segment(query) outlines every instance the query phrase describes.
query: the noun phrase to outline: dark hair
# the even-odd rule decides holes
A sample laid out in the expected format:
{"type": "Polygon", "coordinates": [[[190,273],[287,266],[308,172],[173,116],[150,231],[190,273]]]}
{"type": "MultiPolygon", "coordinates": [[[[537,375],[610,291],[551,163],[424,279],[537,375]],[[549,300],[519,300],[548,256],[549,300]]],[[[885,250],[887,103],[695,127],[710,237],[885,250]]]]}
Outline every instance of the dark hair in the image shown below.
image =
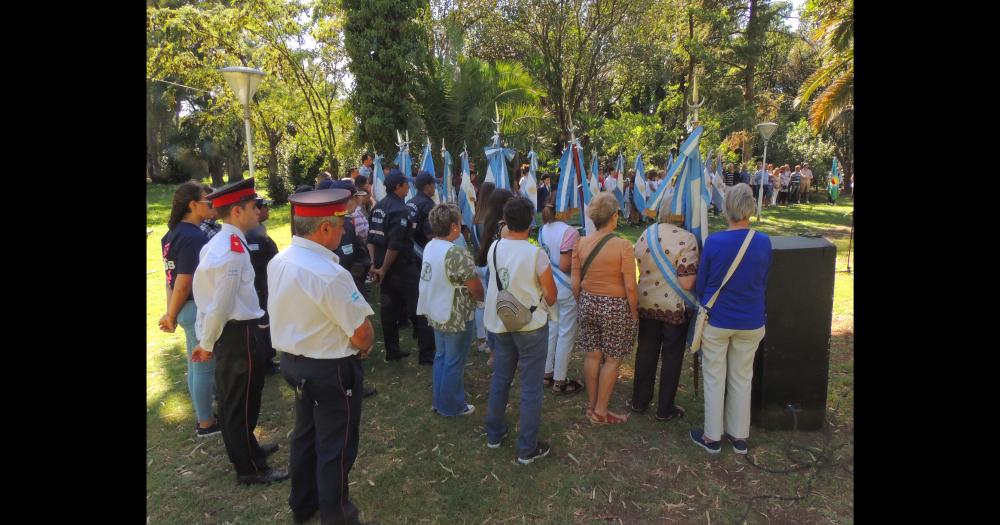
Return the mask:
{"type": "Polygon", "coordinates": [[[487,254],[490,246],[495,239],[499,238],[499,224],[503,214],[504,207],[508,201],[514,198],[513,193],[509,190],[503,188],[493,189],[484,205],[485,219],[483,225],[483,237],[481,241],[480,250],[477,259],[477,266],[487,266],[487,254]]]}
{"type": "Polygon", "coordinates": [[[363,175],[359,175],[355,180],[355,186],[359,189],[360,189],[368,183],[368,179],[367,177],[363,175]]]}
{"type": "Polygon", "coordinates": [[[522,196],[517,196],[507,201],[503,209],[504,219],[509,230],[515,232],[522,232],[528,230],[531,226],[532,221],[534,217],[535,209],[530,200],[522,196]]]}
{"type": "Polygon", "coordinates": [[[495,189],[495,183],[485,182],[481,184],[476,197],[476,202],[473,221],[476,224],[482,223],[485,215],[486,215],[486,202],[495,189]]]}
{"type": "Polygon", "coordinates": [[[540,180],[544,180],[543,181],[550,178],[550,175],[546,173],[543,173],[540,178],[540,180]]]}
{"type": "Polygon", "coordinates": [[[530,170],[530,166],[527,164],[522,164],[520,168],[520,172],[523,176],[524,175],[528,174],[530,170]]]}
{"type": "Polygon", "coordinates": [[[349,167],[347,170],[347,176],[349,177],[353,172],[358,170],[358,168],[356,167],[349,167]]]}
{"type": "Polygon", "coordinates": [[[293,194],[297,194],[315,190],[314,189],[312,185],[304,184],[297,187],[296,188],[293,194]]]}
{"type": "Polygon", "coordinates": [[[216,208],[220,219],[228,219],[233,209],[238,206],[243,207],[249,202],[254,204],[256,208],[256,200],[254,197],[246,196],[234,203],[216,208]]]}
{"type": "Polygon", "coordinates": [[[546,224],[550,223],[556,220],[554,205],[555,205],[556,193],[552,191],[548,196],[545,203],[541,213],[543,223],[546,224]]]}
{"type": "Polygon", "coordinates": [[[192,201],[200,201],[202,193],[209,194],[214,191],[210,186],[193,180],[189,180],[181,185],[177,188],[173,197],[170,215],[168,221],[168,228],[171,230],[177,226],[190,211],[189,204],[192,201]]]}
{"type": "Polygon", "coordinates": [[[372,153],[370,153],[367,152],[363,154],[361,158],[362,163],[367,160],[375,158],[374,157],[372,153]]]}

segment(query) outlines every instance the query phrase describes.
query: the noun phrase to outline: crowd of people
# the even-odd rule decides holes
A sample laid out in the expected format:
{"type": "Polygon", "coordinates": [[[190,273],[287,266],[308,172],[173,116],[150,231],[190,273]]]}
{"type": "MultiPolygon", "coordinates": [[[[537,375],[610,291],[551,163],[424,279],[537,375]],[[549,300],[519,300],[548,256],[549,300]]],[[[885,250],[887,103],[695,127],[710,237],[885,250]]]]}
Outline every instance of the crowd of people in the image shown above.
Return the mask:
{"type": "MultiPolygon", "coordinates": [[[[771,254],[770,238],[748,227],[759,187],[728,165],[724,174],[727,229],[709,236],[702,249],[678,216],[663,208],[634,244],[614,233],[623,219],[618,189],[627,200],[633,176],[607,175],[586,210],[597,231],[586,235],[555,214],[555,193],[546,174],[538,180],[537,203],[472,175],[476,196],[472,229],[464,224],[457,204],[434,201],[435,177],[422,171],[410,180],[395,167],[384,169],[385,199],[373,200],[371,154],[364,155],[361,166],[339,181],[326,171],[291,195],[292,244],[280,252],[264,226],[271,203],[258,197],[250,179],[215,189],[193,181],[181,184],[174,195],[167,234],[162,238],[168,304],[159,326],[165,331],[184,330],[188,355],[188,386],[196,416],[196,437],[221,434],[239,483],[270,483],[291,478],[290,506],[297,524],[319,512],[323,523],[359,523],[359,511],[350,501],[347,478],[358,453],[363,398],[378,394],[365,384],[361,360],[369,357],[376,338],[384,342],[386,363],[409,357],[398,336],[407,325],[413,329],[418,363],[432,368],[431,408],[438,417],[468,416],[476,411],[464,388],[465,362],[471,349],[488,352],[492,373],[484,421],[488,448],[500,448],[509,432],[507,399],[516,374],[521,377],[515,461],[525,466],[547,456],[554,445],[539,434],[545,390],[561,397],[587,391],[585,418],[595,425],[619,425],[655,406],[655,419],[666,423],[686,416],[676,397],[690,323],[699,305],[713,305],[701,348],[705,398],[704,425],[690,431],[691,441],[711,453],[719,452],[725,438],[736,453],[747,454],[753,355],[764,334],[764,299],[771,254]],[[267,465],[278,444],[259,444],[254,436],[265,375],[279,373],[295,394],[295,425],[290,438],[290,474],[267,465]],[[612,395],[622,366],[635,350],[635,378],[625,413],[613,411],[612,395]],[[568,377],[571,352],[584,355],[583,380],[568,377]],[[377,288],[382,334],[373,329],[369,299],[377,288]],[[658,395],[654,398],[656,368],[661,360],[658,395]],[[417,194],[407,201],[411,180],[417,194]]],[[[762,186],[786,203],[806,197],[812,176],[807,164],[785,177],[778,169],[762,186]]],[[[647,180],[651,191],[664,182],[652,171],[647,180]]],[[[629,222],[643,218],[629,198],[629,222]]]]}

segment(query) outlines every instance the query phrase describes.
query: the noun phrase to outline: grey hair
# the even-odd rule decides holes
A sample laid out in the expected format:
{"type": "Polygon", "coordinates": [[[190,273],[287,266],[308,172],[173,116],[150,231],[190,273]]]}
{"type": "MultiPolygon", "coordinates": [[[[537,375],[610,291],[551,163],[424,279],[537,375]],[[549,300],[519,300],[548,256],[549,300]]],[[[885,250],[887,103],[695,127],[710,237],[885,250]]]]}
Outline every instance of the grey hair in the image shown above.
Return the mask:
{"type": "Polygon", "coordinates": [[[725,200],[725,213],[729,222],[735,223],[748,219],[756,210],[756,203],[751,188],[746,183],[740,183],[726,189],[724,200],[725,200]]]}
{"type": "Polygon", "coordinates": [[[588,215],[594,223],[594,226],[599,229],[607,225],[614,215],[618,210],[618,202],[614,195],[610,192],[601,192],[594,197],[587,209],[588,215]]]}
{"type": "Polygon", "coordinates": [[[296,215],[293,220],[293,235],[301,237],[305,237],[312,234],[317,231],[323,222],[330,222],[332,226],[337,227],[344,218],[337,216],[315,217],[300,216],[296,215]]]}
{"type": "Polygon", "coordinates": [[[452,202],[443,202],[433,207],[429,214],[428,218],[433,235],[437,237],[447,237],[451,232],[451,225],[454,224],[461,226],[462,218],[458,205],[452,202]]]}
{"type": "MultiPolygon", "coordinates": [[[[658,213],[658,223],[666,223],[680,226],[684,224],[684,216],[671,213],[671,203],[672,199],[666,196],[661,200],[661,204],[658,213]]],[[[670,186],[663,191],[671,191],[670,186]]]]}

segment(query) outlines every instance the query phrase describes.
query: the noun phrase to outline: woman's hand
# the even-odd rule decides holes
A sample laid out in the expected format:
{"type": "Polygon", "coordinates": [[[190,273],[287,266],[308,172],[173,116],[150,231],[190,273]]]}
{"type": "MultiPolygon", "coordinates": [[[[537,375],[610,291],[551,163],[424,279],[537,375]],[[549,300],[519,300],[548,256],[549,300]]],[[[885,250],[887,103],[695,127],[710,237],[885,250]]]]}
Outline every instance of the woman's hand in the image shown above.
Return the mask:
{"type": "Polygon", "coordinates": [[[171,319],[168,314],[164,314],[159,321],[159,326],[162,331],[170,333],[174,333],[176,329],[176,319],[171,319]]]}

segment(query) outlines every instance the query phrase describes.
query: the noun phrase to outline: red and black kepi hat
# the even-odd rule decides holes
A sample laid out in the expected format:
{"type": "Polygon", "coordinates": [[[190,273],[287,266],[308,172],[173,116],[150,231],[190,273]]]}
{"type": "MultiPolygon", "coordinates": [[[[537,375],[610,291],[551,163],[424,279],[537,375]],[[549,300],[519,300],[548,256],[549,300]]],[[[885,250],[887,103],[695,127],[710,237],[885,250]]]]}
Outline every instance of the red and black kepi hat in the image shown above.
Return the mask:
{"type": "Polygon", "coordinates": [[[205,197],[212,202],[212,208],[218,208],[239,202],[253,199],[257,197],[254,187],[254,180],[250,178],[223,186],[205,197]]]}
{"type": "Polygon", "coordinates": [[[324,189],[290,195],[288,199],[292,206],[293,216],[314,217],[343,216],[354,210],[348,210],[348,202],[352,196],[350,191],[345,189],[324,189]]]}

